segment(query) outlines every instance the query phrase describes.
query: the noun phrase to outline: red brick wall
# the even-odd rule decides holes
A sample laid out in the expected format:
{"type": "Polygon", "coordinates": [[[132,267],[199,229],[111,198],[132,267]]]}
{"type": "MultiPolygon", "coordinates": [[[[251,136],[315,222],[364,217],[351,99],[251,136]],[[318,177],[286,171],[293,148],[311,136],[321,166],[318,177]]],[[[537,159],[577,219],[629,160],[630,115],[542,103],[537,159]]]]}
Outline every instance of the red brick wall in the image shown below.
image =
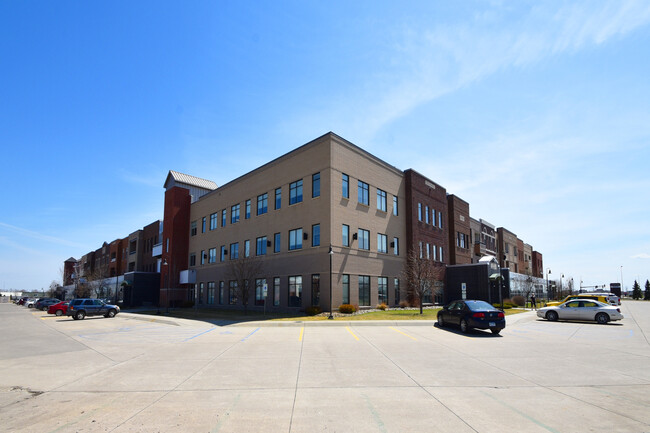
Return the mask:
{"type": "Polygon", "coordinates": [[[161,286],[160,301],[162,306],[185,300],[186,289],[179,287],[179,272],[187,269],[189,241],[191,196],[186,188],[174,187],[165,192],[165,199],[162,246],[162,260],[168,264],[161,266],[161,286]]]}

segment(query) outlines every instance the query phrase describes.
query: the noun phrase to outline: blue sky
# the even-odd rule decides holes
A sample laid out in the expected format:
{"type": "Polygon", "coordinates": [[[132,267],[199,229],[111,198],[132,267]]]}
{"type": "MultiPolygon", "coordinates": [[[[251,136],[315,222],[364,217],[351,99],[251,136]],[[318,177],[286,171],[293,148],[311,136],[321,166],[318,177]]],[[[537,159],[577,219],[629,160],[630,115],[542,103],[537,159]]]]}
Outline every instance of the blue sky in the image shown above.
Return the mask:
{"type": "Polygon", "coordinates": [[[52,280],[59,280],[62,264],[162,217],[163,183],[170,169],[225,183],[331,130],[401,169],[414,168],[470,203],[470,215],[509,229],[544,255],[545,267],[590,286],[623,280],[625,286],[650,278],[650,2],[617,0],[613,1],[320,2],[235,1],[150,2],[0,1],[0,135],[3,191],[0,206],[0,283],[4,290],[47,288],[52,280]]]}

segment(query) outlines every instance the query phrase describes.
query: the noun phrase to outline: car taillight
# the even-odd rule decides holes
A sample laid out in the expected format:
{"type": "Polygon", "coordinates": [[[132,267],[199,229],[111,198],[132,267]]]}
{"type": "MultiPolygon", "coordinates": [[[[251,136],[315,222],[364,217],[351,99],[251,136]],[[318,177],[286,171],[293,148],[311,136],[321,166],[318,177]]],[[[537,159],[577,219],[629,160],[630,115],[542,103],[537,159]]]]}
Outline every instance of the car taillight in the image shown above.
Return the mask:
{"type": "Polygon", "coordinates": [[[505,316],[506,315],[502,312],[499,312],[498,315],[499,318],[504,318],[505,316]]]}
{"type": "Polygon", "coordinates": [[[485,316],[485,314],[483,313],[474,313],[472,317],[475,318],[484,318],[485,316]]]}

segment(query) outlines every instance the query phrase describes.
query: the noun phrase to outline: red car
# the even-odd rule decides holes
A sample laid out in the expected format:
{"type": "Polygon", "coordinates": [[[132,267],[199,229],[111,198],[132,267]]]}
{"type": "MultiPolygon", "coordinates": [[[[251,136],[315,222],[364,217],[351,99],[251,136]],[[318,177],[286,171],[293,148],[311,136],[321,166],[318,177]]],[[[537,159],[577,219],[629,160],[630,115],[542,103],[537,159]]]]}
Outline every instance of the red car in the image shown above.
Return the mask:
{"type": "Polygon", "coordinates": [[[56,304],[52,305],[48,308],[48,314],[54,314],[57,316],[61,316],[66,314],[69,302],[67,301],[63,301],[56,304]]]}

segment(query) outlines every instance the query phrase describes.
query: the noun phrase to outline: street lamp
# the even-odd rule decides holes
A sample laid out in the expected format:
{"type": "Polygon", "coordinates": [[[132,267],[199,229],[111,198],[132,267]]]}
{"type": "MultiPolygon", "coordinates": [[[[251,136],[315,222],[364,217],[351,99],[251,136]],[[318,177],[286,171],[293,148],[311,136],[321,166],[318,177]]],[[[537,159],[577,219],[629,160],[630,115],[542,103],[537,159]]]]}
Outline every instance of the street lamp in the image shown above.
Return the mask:
{"type": "Polygon", "coordinates": [[[331,245],[330,243],[328,255],[329,255],[329,279],[330,309],[330,313],[328,317],[329,320],[333,319],[333,315],[332,311],[333,305],[332,282],[332,262],[333,250],[331,245]]]}
{"type": "Polygon", "coordinates": [[[562,273],[560,277],[560,297],[564,296],[563,295],[563,283],[562,279],[564,278],[564,274],[562,273]]]}
{"type": "Polygon", "coordinates": [[[549,283],[549,274],[551,274],[551,269],[549,268],[547,268],[546,278],[547,288],[547,295],[549,299],[549,301],[551,297],[549,283]]]}
{"type": "Polygon", "coordinates": [[[623,267],[621,264],[620,268],[621,276],[621,296],[623,296],[624,289],[623,282],[623,267]]]}

